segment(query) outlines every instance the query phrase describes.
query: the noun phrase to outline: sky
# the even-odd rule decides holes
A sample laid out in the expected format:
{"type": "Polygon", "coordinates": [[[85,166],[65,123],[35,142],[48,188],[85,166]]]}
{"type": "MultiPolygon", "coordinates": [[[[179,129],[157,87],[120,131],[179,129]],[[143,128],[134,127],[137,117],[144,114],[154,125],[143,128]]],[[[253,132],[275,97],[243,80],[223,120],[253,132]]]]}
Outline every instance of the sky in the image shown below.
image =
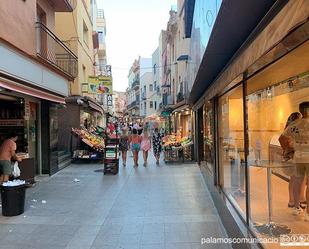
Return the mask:
{"type": "Polygon", "coordinates": [[[158,46],[160,31],[166,29],[168,18],[169,20],[169,11],[172,5],[176,5],[177,0],[97,0],[98,8],[104,9],[107,32],[106,36],[107,58],[108,64],[112,65],[113,81],[113,88],[117,91],[125,91],[128,85],[128,77],[129,70],[134,61],[138,56],[151,58],[152,54],[158,46]]]}

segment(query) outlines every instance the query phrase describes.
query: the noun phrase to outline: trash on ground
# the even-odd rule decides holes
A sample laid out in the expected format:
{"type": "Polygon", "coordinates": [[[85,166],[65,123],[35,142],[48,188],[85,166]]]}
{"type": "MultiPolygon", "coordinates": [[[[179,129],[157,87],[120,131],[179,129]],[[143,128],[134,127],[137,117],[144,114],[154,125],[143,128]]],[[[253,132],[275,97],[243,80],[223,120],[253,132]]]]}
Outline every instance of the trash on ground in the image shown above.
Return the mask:
{"type": "Polygon", "coordinates": [[[25,183],[25,181],[23,180],[14,180],[12,181],[8,181],[3,183],[2,185],[5,186],[13,187],[14,186],[24,185],[25,183]]]}
{"type": "Polygon", "coordinates": [[[35,199],[30,200],[33,202],[37,202],[37,200],[35,199]]]}
{"type": "Polygon", "coordinates": [[[42,200],[42,203],[45,204],[48,202],[46,200],[42,200]]]}
{"type": "Polygon", "coordinates": [[[74,182],[80,182],[80,179],[75,178],[73,181],[74,182]]]}
{"type": "Polygon", "coordinates": [[[32,208],[36,208],[36,206],[32,205],[29,206],[32,208]]]}

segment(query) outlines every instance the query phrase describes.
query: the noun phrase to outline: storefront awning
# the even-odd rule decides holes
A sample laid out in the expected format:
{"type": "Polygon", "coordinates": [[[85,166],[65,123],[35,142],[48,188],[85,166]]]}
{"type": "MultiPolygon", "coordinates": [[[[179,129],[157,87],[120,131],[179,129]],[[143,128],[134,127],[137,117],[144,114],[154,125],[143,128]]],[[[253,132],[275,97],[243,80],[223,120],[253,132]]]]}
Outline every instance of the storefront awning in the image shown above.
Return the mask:
{"type": "Polygon", "coordinates": [[[89,107],[95,110],[96,111],[100,112],[102,115],[104,113],[103,108],[94,103],[90,101],[88,101],[89,107]]]}
{"type": "Polygon", "coordinates": [[[186,110],[190,110],[190,106],[186,104],[184,105],[183,105],[178,108],[174,110],[173,111],[172,113],[178,112],[186,110]]]}
{"type": "Polygon", "coordinates": [[[204,92],[213,82],[228,63],[233,56],[246,40],[271,8],[276,1],[274,0],[261,0],[257,1],[253,0],[234,0],[232,5],[230,1],[223,1],[219,12],[207,46],[199,69],[190,94],[189,102],[193,104],[202,96],[204,92]]]}
{"type": "Polygon", "coordinates": [[[0,77],[0,87],[4,88],[5,89],[13,91],[38,98],[62,104],[65,104],[65,97],[63,97],[46,92],[44,90],[40,90],[36,88],[17,83],[18,82],[11,81],[0,77]]]}

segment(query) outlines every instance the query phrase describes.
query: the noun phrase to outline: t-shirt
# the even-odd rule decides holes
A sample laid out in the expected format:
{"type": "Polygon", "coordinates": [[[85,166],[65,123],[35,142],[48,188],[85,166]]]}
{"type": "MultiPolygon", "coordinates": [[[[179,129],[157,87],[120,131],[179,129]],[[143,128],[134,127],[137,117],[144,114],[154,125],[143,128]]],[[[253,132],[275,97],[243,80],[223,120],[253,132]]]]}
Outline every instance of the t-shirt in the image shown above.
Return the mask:
{"type": "Polygon", "coordinates": [[[13,140],[9,139],[8,139],[4,141],[0,147],[0,160],[5,160],[10,161],[16,150],[16,144],[13,140]]]}
{"type": "Polygon", "coordinates": [[[284,136],[291,137],[293,141],[293,145],[295,153],[293,159],[295,163],[309,163],[309,119],[299,119],[289,125],[285,130],[283,134],[284,136]]]}

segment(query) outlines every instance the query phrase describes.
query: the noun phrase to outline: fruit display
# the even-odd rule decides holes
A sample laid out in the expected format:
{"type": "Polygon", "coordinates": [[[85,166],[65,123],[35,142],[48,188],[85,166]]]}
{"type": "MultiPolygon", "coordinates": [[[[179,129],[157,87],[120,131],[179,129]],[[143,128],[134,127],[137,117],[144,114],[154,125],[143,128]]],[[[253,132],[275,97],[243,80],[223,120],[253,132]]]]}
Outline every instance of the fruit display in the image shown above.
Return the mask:
{"type": "Polygon", "coordinates": [[[170,147],[172,149],[179,149],[180,147],[184,147],[189,146],[193,144],[192,139],[188,137],[184,137],[182,138],[178,136],[174,135],[169,135],[163,138],[163,146],[166,147],[170,147]]]}
{"type": "Polygon", "coordinates": [[[103,137],[99,136],[96,134],[87,130],[88,129],[82,128],[72,128],[72,132],[73,132],[86,144],[92,148],[98,151],[103,151],[104,147],[104,141],[103,137]]]}
{"type": "Polygon", "coordinates": [[[164,159],[166,162],[187,161],[191,161],[192,159],[192,154],[193,150],[192,148],[193,142],[191,138],[187,137],[182,137],[178,135],[174,134],[164,136],[163,141],[164,155],[164,159]]]}
{"type": "Polygon", "coordinates": [[[181,144],[184,148],[185,147],[191,146],[193,143],[192,139],[188,137],[184,137],[183,139],[182,137],[181,144]]]}

